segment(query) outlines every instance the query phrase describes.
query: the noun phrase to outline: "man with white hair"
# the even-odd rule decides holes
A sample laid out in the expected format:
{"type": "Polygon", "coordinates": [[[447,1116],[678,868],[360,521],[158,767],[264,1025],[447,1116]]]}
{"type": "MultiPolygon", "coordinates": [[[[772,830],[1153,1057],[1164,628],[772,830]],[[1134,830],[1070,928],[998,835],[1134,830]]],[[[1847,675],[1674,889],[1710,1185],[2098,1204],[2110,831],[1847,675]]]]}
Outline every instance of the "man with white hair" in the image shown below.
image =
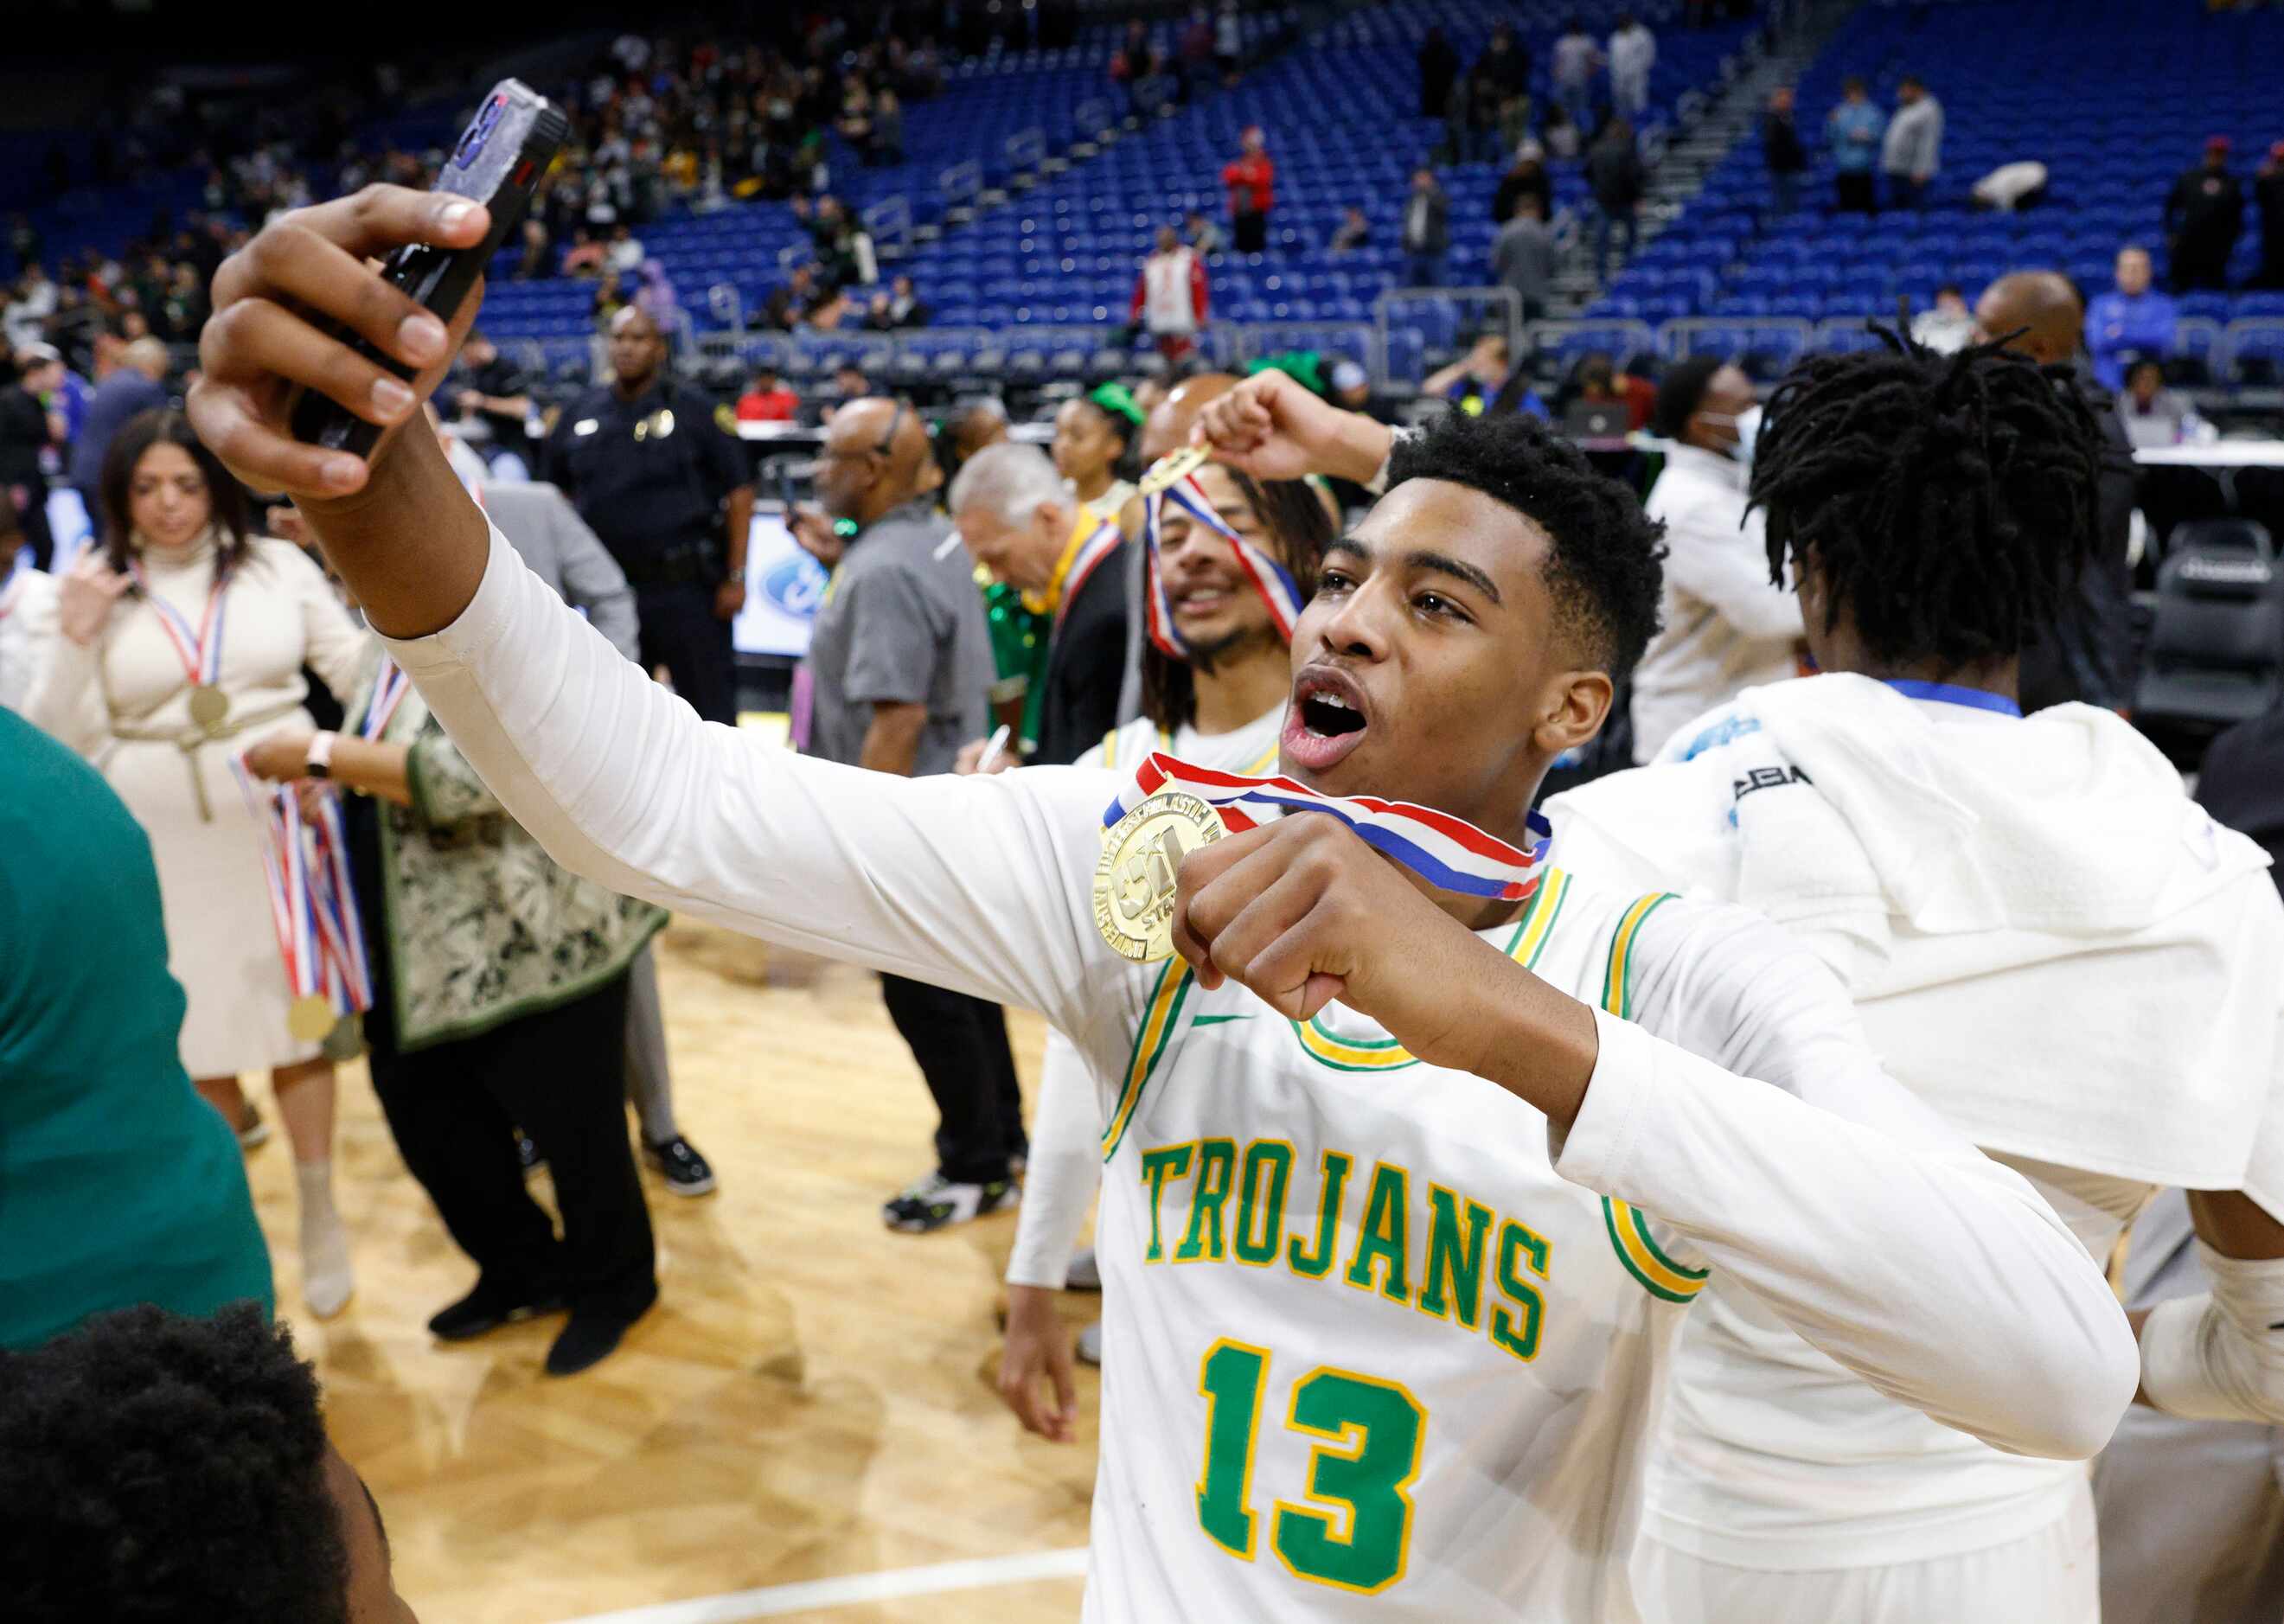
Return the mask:
{"type": "MultiPolygon", "coordinates": [[[[1117,566],[1124,537],[1115,519],[1099,519],[1078,501],[1045,455],[1033,446],[1005,441],[987,447],[969,459],[951,486],[949,504],[959,534],[975,559],[997,578],[1022,589],[1027,607],[1052,618],[1036,738],[1027,759],[1034,763],[1069,764],[1115,725],[1125,660],[1127,572],[1117,566]]],[[[969,764],[982,752],[971,746],[969,764]]]]}

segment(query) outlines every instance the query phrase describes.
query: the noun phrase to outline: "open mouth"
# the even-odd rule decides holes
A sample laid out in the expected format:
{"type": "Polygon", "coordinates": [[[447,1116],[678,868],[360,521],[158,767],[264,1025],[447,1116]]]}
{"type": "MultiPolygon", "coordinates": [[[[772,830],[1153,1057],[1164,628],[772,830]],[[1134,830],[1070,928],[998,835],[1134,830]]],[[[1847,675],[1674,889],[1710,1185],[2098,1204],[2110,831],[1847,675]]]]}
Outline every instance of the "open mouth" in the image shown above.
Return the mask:
{"type": "Polygon", "coordinates": [[[1294,701],[1280,743],[1291,763],[1315,772],[1333,767],[1360,745],[1370,726],[1361,688],[1344,674],[1326,668],[1306,671],[1295,685],[1294,701]]]}

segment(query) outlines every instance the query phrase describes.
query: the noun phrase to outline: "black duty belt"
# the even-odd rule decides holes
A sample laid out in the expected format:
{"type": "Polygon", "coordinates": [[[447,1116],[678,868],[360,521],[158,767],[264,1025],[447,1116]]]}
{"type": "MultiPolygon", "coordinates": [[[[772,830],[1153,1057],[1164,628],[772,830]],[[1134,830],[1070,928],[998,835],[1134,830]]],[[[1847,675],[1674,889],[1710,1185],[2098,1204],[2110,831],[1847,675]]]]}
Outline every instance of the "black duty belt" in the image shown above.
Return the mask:
{"type": "Polygon", "coordinates": [[[637,589],[692,584],[716,585],[725,576],[719,546],[710,541],[687,543],[622,560],[622,568],[630,584],[637,589]]]}

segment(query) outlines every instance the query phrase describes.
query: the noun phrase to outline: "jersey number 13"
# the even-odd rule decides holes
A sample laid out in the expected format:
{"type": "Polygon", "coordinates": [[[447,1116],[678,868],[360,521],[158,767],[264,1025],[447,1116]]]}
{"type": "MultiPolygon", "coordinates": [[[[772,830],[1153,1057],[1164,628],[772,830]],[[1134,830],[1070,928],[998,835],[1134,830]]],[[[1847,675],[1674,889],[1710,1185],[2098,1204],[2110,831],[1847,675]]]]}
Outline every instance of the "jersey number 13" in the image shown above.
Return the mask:
{"type": "MultiPolygon", "coordinates": [[[[1281,1562],[1298,1578],[1365,1594],[1381,1592],[1404,1576],[1413,1505],[1407,1492],[1419,1475],[1427,1416],[1421,1404],[1399,1383],[1320,1366],[1294,1385],[1286,1426],[1314,1439],[1302,1496],[1307,1504],[1276,1500],[1270,1542],[1281,1562]]],[[[1208,1401],[1204,1464],[1195,1496],[1200,1521],[1208,1537],[1231,1553],[1250,1561],[1255,1555],[1257,1520],[1253,1506],[1253,1466],[1271,1352],[1225,1338],[1207,1349],[1201,1366],[1200,1390],[1208,1401]]]]}

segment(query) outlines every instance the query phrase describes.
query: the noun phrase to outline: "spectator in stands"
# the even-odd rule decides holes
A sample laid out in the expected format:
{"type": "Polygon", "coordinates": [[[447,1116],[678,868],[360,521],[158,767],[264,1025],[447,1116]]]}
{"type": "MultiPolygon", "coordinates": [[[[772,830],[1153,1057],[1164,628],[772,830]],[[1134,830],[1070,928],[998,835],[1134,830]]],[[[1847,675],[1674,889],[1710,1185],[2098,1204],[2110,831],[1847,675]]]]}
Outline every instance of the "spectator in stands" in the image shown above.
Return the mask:
{"type": "Polygon", "coordinates": [[[1780,86],[1772,91],[1762,118],[1761,131],[1764,161],[1779,214],[1790,215],[1798,207],[1799,178],[1809,168],[1809,156],[1795,123],[1794,90],[1788,86],[1780,86]]]}
{"type": "Polygon", "coordinates": [[[661,332],[673,332],[684,324],[676,286],[659,259],[645,259],[640,267],[634,303],[645,311],[661,332]]]}
{"type": "Polygon", "coordinates": [[[1906,75],[1897,88],[1898,108],[1885,129],[1881,150],[1881,167],[1886,178],[1889,202],[1895,206],[1913,208],[1920,207],[1927,190],[1939,170],[1944,118],[1941,104],[1916,77],[1906,75]]]}
{"type": "Polygon", "coordinates": [[[1482,334],[1459,358],[1428,376],[1420,386],[1423,395],[1444,397],[1468,415],[1519,410],[1545,419],[1548,415],[1544,403],[1531,388],[1526,370],[1514,365],[1508,340],[1501,333],[1482,334]]]}
{"type": "Polygon", "coordinates": [[[121,348],[116,367],[98,383],[79,435],[73,446],[67,470],[68,481],[79,493],[91,519],[104,513],[101,488],[104,462],[113,440],[128,421],[146,410],[167,404],[168,397],[164,384],[169,359],[164,344],[147,338],[121,348]]]}
{"type": "Polygon", "coordinates": [[[2117,410],[2128,440],[2134,448],[2171,446],[2198,438],[2205,426],[2187,396],[2165,386],[2163,363],[2153,357],[2135,358],[2127,368],[2124,388],[2118,396],[2117,410]]]}
{"type": "Polygon", "coordinates": [[[1179,34],[1177,50],[1177,65],[1182,101],[1186,104],[1196,99],[1201,86],[1207,83],[1213,66],[1215,32],[1211,13],[1203,4],[1194,4],[1179,34]]]}
{"type": "Polygon", "coordinates": [[[57,453],[64,429],[60,412],[51,412],[43,396],[59,384],[63,370],[59,352],[42,343],[13,357],[13,377],[0,391],[0,499],[14,510],[35,568],[48,569],[53,558],[54,543],[45,511],[49,485],[45,468],[57,453]]]}
{"type": "Polygon", "coordinates": [[[1580,18],[1574,14],[1567,21],[1563,32],[1553,47],[1552,76],[1555,100],[1568,111],[1569,122],[1583,130],[1592,127],[1594,110],[1592,92],[1593,75],[1603,61],[1603,56],[1580,18]]]}
{"type": "Polygon", "coordinates": [[[1608,43],[1607,54],[1614,112],[1638,122],[1648,110],[1650,77],[1656,58],[1656,39],[1647,25],[1630,12],[1621,12],[1608,43]]]}
{"type": "Polygon", "coordinates": [[[801,398],[781,382],[775,369],[765,365],[756,369],[746,391],[740,395],[735,405],[735,418],[740,422],[791,422],[795,418],[801,398]]]}
{"type": "Polygon", "coordinates": [[[621,310],[629,307],[631,300],[617,270],[606,270],[598,281],[591,299],[591,319],[598,328],[606,326],[621,310]]]}
{"type": "Polygon", "coordinates": [[[911,278],[906,275],[898,275],[893,280],[888,303],[892,325],[899,330],[926,327],[932,319],[932,308],[918,297],[911,278]]]}
{"type": "Polygon", "coordinates": [[[1495,226],[1502,225],[1514,217],[1519,200],[1525,196],[1535,196],[1539,202],[1541,219],[1551,221],[1553,215],[1553,181],[1545,166],[1543,150],[1537,141],[1526,141],[1517,148],[1513,163],[1500,180],[1493,196],[1490,213],[1495,226]]]}
{"type": "Polygon", "coordinates": [[[1243,34],[1238,0],[1221,0],[1215,24],[1215,57],[1225,86],[1235,85],[1243,52],[1243,34]]]}
{"type": "Polygon", "coordinates": [[[1631,255],[1635,246],[1638,213],[1646,191],[1647,175],[1638,152],[1631,123],[1622,116],[1612,116],[1589,153],[1585,164],[1586,176],[1596,206],[1593,250],[1600,276],[1606,284],[1614,276],[1615,263],[1611,252],[1613,235],[1622,236],[1624,243],[1618,258],[1631,255]]]}
{"type": "Polygon", "coordinates": [[[2094,378],[2108,390],[2116,391],[2124,386],[2125,363],[2131,358],[2145,355],[2162,360],[2172,354],[2178,334],[2178,311],[2173,299],[2152,287],[2152,263],[2147,250],[2134,244],[2121,248],[2115,265],[2115,289],[2094,297],[2085,315],[2085,340],[2094,378]]]}
{"type": "Polygon", "coordinates": [[[25,266],[0,321],[8,346],[18,348],[41,340],[48,320],[59,308],[60,290],[36,262],[25,266]]]}
{"type": "Polygon", "coordinates": [[[1558,102],[1549,107],[1541,134],[1547,157],[1559,161],[1569,161],[1577,158],[1581,149],[1581,131],[1563,105],[1558,102]]]}
{"type": "Polygon", "coordinates": [[[1152,51],[1148,41],[1147,25],[1138,18],[1129,21],[1122,40],[1111,57],[1107,68],[1108,78],[1123,90],[1128,115],[1139,117],[1145,110],[1144,87],[1147,79],[1152,51]]]}
{"type": "Polygon", "coordinates": [[[1417,57],[1420,86],[1420,116],[1426,119],[1443,119],[1448,115],[1452,91],[1458,78],[1461,59],[1439,25],[1428,29],[1417,57]]]}
{"type": "Polygon", "coordinates": [[[1204,261],[1198,252],[1182,243],[1171,226],[1160,227],[1154,250],[1146,259],[1137,277],[1129,321],[1147,332],[1169,363],[1178,363],[1191,353],[1208,316],[1209,291],[1204,261]]]}
{"type": "Polygon", "coordinates": [[[296,1359],[289,1332],[269,1326],[255,1306],[240,1302],[209,1318],[184,1317],[148,1305],[101,1316],[49,1344],[0,1360],[0,1494],[11,1508],[0,1550],[18,1624],[99,1618],[170,1624],[235,1617],[412,1624],[413,1611],[396,1593],[379,1511],[356,1472],[327,1440],[314,1371],[296,1359]]]}
{"type": "Polygon", "coordinates": [[[1501,97],[1521,94],[1527,89],[1532,62],[1529,51],[1518,43],[1512,24],[1504,20],[1496,23],[1484,50],[1474,66],[1475,74],[1494,86],[1501,97]]]}
{"type": "Polygon", "coordinates": [[[870,394],[868,382],[860,368],[852,363],[845,363],[834,369],[833,379],[833,393],[836,401],[843,403],[865,397],[870,394]]]}
{"type": "Polygon", "coordinates": [[[2202,289],[2225,290],[2228,262],[2243,228],[2244,200],[2241,184],[2226,168],[2231,144],[2227,137],[2216,135],[2206,141],[2202,163],[2178,178],[2165,202],[2164,221],[2171,260],[2171,288],[2176,293],[2202,289]]]}
{"type": "Polygon", "coordinates": [[[2258,287],[2284,290],[2284,140],[2272,144],[2266,158],[2256,175],[2253,191],[2261,215],[2261,260],[2254,282],[2258,287]]]}
{"type": "Polygon", "coordinates": [[[1535,109],[1532,98],[1526,91],[1506,96],[1501,105],[1498,115],[1499,152],[1512,156],[1526,146],[1538,150],[1538,144],[1532,134],[1535,109]]]}
{"type": "Polygon", "coordinates": [[[2074,285],[2057,273],[2031,271],[2008,274],[1986,287],[1976,307],[1978,340],[2008,339],[2008,347],[2042,364],[2071,366],[2071,381],[2100,427],[2103,443],[2096,494],[2096,534],[2091,552],[2073,587],[2062,594],[2051,625],[2022,650],[2019,698],[2026,713],[2071,699],[2116,711],[2131,705],[2136,653],[2131,612],[2130,532],[2136,494],[2135,470],[2121,419],[2106,391],[2093,379],[2085,352],[2085,312],[2074,285]]]}
{"type": "Polygon", "coordinates": [[[1430,168],[1423,164],[1413,172],[1411,191],[1404,206],[1401,239],[1405,256],[1404,286],[1432,287],[1442,285],[1444,261],[1450,246],[1449,199],[1430,168]]]}
{"type": "Polygon", "coordinates": [[[1877,202],[1873,172],[1886,127],[1886,118],[1870,100],[1864,80],[1851,75],[1844,82],[1842,99],[1827,115],[1826,136],[1835,172],[1835,206],[1841,212],[1876,213],[1877,202]]]}
{"type": "Polygon", "coordinates": [[[1525,192],[1518,200],[1515,214],[1499,231],[1492,246],[1490,268],[1491,277],[1498,285],[1515,292],[1521,303],[1521,319],[1529,323],[1545,316],[1553,293],[1557,250],[1552,230],[1543,217],[1538,196],[1525,192]]]}
{"type": "Polygon", "coordinates": [[[979,451],[1008,438],[1008,420],[1005,406],[997,396],[987,396],[970,404],[955,417],[950,424],[951,457],[950,472],[956,476],[960,468],[979,451]]]}
{"type": "Polygon", "coordinates": [[[1201,257],[1218,254],[1223,247],[1224,238],[1220,227],[1201,212],[1193,209],[1186,216],[1183,239],[1201,257]]]}
{"type": "Polygon", "coordinates": [[[551,277],[554,270],[548,229],[543,218],[536,214],[526,218],[521,233],[522,246],[516,273],[517,280],[536,280],[551,277]]]}
{"type": "Polygon", "coordinates": [[[905,156],[903,113],[901,101],[894,88],[883,87],[879,93],[875,105],[872,139],[866,151],[870,161],[880,166],[891,166],[903,163],[905,156]]]}
{"type": "Polygon", "coordinates": [[[1344,212],[1341,223],[1335,230],[1328,245],[1328,253],[1336,256],[1352,252],[1369,244],[1373,232],[1370,219],[1360,207],[1350,206],[1344,212]]]}
{"type": "Polygon", "coordinates": [[[817,296],[814,269],[809,265],[795,266],[787,282],[775,286],[763,302],[758,324],[764,328],[790,332],[802,325],[817,296]]]}
{"type": "Polygon", "coordinates": [[[1488,162],[1496,160],[1500,149],[1502,102],[1505,93],[1480,60],[1466,77],[1459,100],[1457,160],[1464,162],[1488,162]]]}
{"type": "Polygon", "coordinates": [[[571,277],[591,277],[600,275],[604,269],[605,250],[583,224],[575,228],[573,246],[565,253],[561,269],[564,275],[571,277]]]}
{"type": "Polygon", "coordinates": [[[1953,354],[1973,340],[1975,321],[1960,289],[1956,284],[1946,284],[1937,288],[1932,308],[1913,317],[1910,333],[1914,341],[1940,353],[1953,354]]]}
{"type": "Polygon", "coordinates": [[[1222,182],[1228,193],[1233,241],[1237,253],[1257,254],[1266,250],[1269,216],[1273,202],[1274,164],[1265,152],[1265,135],[1256,124],[1242,131],[1240,156],[1223,168],[1222,182]]]}
{"type": "Polygon", "coordinates": [[[1804,635],[1798,599],[1789,589],[1771,582],[1764,514],[1748,504],[1739,420],[1756,403],[1752,380],[1739,368],[1712,356],[1696,356],[1670,367],[1659,389],[1651,431],[1670,442],[1668,459],[1644,506],[1650,517],[1665,523],[1667,545],[1659,630],[1636,668],[1631,709],[1633,760],[1647,763],[1680,727],[1750,687],[1797,675],[1804,635]]]}
{"type": "Polygon", "coordinates": [[[624,277],[637,274],[646,258],[646,252],[640,239],[633,236],[628,224],[622,221],[612,226],[609,242],[603,257],[606,268],[624,277]]]}

